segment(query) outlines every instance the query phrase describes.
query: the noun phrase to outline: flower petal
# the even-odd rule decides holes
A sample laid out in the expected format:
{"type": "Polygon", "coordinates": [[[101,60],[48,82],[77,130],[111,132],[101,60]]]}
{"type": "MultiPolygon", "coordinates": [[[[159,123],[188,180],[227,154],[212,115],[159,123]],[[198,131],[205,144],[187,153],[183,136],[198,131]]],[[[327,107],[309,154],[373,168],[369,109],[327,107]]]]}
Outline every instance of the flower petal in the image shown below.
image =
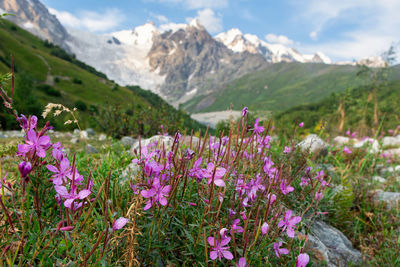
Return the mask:
{"type": "Polygon", "coordinates": [[[79,199],[83,199],[90,195],[91,193],[91,191],[86,189],[83,190],[82,190],[78,193],[78,197],[79,199]]]}
{"type": "Polygon", "coordinates": [[[215,247],[217,244],[216,245],[214,237],[211,236],[207,238],[207,240],[210,246],[215,247]]]}
{"type": "Polygon", "coordinates": [[[122,228],[126,225],[129,220],[129,219],[122,217],[118,218],[115,222],[114,220],[113,227],[113,231],[114,231],[118,230],[122,228]]]}
{"type": "Polygon", "coordinates": [[[210,255],[211,260],[215,260],[217,258],[218,254],[216,251],[212,251],[211,250],[210,255]]]}
{"type": "Polygon", "coordinates": [[[222,250],[222,253],[223,257],[229,260],[232,260],[233,258],[233,256],[231,252],[227,250],[222,250]]]}

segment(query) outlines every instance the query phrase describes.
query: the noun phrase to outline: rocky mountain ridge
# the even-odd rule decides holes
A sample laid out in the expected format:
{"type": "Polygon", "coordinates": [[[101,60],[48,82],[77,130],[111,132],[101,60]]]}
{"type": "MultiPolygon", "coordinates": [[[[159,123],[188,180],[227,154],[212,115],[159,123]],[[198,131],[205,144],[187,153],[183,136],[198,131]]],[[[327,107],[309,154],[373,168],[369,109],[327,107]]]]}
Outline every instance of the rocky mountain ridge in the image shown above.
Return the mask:
{"type": "MultiPolygon", "coordinates": [[[[174,105],[185,102],[198,95],[204,95],[216,89],[220,85],[266,67],[272,63],[284,62],[319,63],[331,64],[331,60],[320,52],[310,55],[303,55],[295,49],[286,47],[280,44],[270,44],[251,34],[243,34],[236,28],[212,37],[197,19],[188,24],[175,24],[171,27],[161,26],[157,28],[153,23],[147,23],[133,29],[104,34],[89,33],[74,29],[64,28],[55,16],[49,13],[48,9],[38,0],[0,0],[0,9],[17,15],[6,17],[43,39],[47,39],[74,54],[80,60],[94,67],[122,85],[137,85],[155,92],[174,105]]],[[[374,60],[364,60],[365,64],[378,66],[374,60]]]]}

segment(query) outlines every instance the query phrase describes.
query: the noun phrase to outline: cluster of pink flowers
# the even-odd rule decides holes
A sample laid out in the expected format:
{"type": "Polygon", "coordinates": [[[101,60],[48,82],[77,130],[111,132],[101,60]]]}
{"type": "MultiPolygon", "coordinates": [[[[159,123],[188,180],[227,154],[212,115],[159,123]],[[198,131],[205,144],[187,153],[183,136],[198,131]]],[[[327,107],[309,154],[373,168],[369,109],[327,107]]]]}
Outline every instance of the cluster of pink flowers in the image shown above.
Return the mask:
{"type": "MultiPolygon", "coordinates": [[[[46,164],[45,158],[50,150],[53,164],[47,164],[46,167],[52,174],[50,180],[53,184],[56,193],[55,197],[58,203],[71,211],[72,213],[84,205],[85,201],[90,201],[89,197],[92,193],[93,184],[93,180],[89,179],[84,185],[84,177],[78,171],[74,163],[70,163],[64,149],[60,143],[51,143],[50,137],[46,134],[52,127],[47,123],[40,131],[37,126],[37,116],[29,116],[29,118],[23,115],[17,119],[21,127],[25,131],[26,135],[24,144],[18,144],[17,154],[22,160],[18,167],[21,177],[27,182],[30,173],[36,168],[42,165],[46,164]]],[[[127,222],[127,219],[122,217],[114,222],[113,230],[121,229],[127,222]]],[[[72,230],[72,226],[61,227],[61,230],[72,230]]]]}

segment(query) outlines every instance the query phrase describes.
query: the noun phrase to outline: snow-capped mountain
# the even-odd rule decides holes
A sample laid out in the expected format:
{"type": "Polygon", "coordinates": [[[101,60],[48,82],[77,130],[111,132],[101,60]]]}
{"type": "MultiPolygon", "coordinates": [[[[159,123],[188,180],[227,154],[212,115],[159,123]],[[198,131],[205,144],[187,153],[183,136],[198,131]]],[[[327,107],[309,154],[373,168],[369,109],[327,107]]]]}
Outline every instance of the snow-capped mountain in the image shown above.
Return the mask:
{"type": "MultiPolygon", "coordinates": [[[[38,0],[0,0],[0,9],[18,15],[6,17],[29,31],[43,39],[47,39],[74,54],[80,60],[94,67],[122,85],[138,85],[145,89],[149,89],[158,94],[171,103],[176,104],[184,102],[198,95],[206,94],[218,88],[223,84],[247,74],[266,67],[271,63],[284,62],[307,62],[331,64],[331,60],[321,52],[310,55],[302,54],[293,48],[289,48],[280,44],[270,44],[251,34],[243,34],[239,29],[232,29],[213,37],[208,32],[197,20],[193,20],[188,24],[180,24],[170,23],[157,27],[152,23],[147,23],[130,30],[126,30],[105,34],[96,34],[73,29],[65,29],[54,15],[50,14],[47,8],[38,0]]],[[[359,63],[376,67],[383,66],[382,61],[375,58],[369,58],[359,63]]]]}
{"type": "Polygon", "coordinates": [[[55,16],[49,13],[48,8],[38,0],[0,0],[0,12],[4,11],[12,14],[16,14],[16,16],[7,16],[6,18],[12,21],[42,39],[47,40],[62,47],[70,52],[69,48],[65,45],[65,41],[68,37],[68,33],[55,16]]]}
{"type": "Polygon", "coordinates": [[[254,54],[258,53],[263,55],[269,63],[270,62],[275,63],[284,61],[285,62],[296,62],[307,63],[305,62],[322,63],[331,64],[331,60],[321,52],[318,52],[313,55],[303,55],[293,48],[289,48],[283,45],[279,44],[270,44],[264,41],[259,39],[256,35],[250,34],[244,34],[238,29],[234,28],[226,32],[221,33],[214,37],[221,42],[233,51],[239,53],[246,51],[250,53],[254,54]]]}

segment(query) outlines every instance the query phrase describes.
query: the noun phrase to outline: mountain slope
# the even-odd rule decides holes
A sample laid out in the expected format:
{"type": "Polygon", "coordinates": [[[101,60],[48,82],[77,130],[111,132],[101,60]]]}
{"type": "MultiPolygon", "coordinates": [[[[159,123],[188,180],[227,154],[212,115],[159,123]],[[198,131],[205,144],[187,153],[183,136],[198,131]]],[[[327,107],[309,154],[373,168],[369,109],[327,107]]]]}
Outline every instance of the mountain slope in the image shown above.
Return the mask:
{"type": "Polygon", "coordinates": [[[44,40],[48,40],[53,43],[58,45],[69,51],[69,47],[64,43],[69,37],[66,30],[54,15],[50,14],[46,6],[38,0],[0,0],[0,9],[12,14],[17,14],[14,16],[7,16],[7,19],[12,21],[30,32],[44,40]]]}
{"type": "Polygon", "coordinates": [[[220,87],[212,93],[195,98],[183,104],[183,108],[191,112],[203,112],[224,110],[228,108],[232,102],[234,110],[239,110],[245,105],[252,109],[257,110],[282,111],[294,106],[314,102],[324,98],[334,92],[341,92],[349,87],[358,85],[361,81],[354,78],[358,69],[353,66],[343,66],[309,63],[275,63],[259,71],[244,76],[234,81],[220,87]]]}
{"type": "MultiPolygon", "coordinates": [[[[375,106],[375,100],[373,86],[363,86],[338,94],[333,94],[313,104],[301,105],[280,113],[273,118],[279,129],[285,129],[292,128],[295,122],[303,121],[305,126],[303,130],[308,131],[312,131],[320,129],[323,124],[327,127],[326,131],[332,133],[342,135],[348,130],[357,131],[359,136],[372,135],[376,134],[376,131],[380,125],[383,130],[394,129],[399,126],[399,119],[398,115],[400,103],[400,81],[396,80],[388,83],[382,83],[377,86],[376,96],[377,106],[376,114],[378,119],[376,124],[374,120],[375,106]]],[[[399,73],[399,66],[395,72],[399,73]]]]}
{"type": "MultiPolygon", "coordinates": [[[[146,99],[146,94],[139,95],[142,89],[136,87],[136,92],[108,80],[106,76],[93,68],[77,60],[60,48],[38,38],[10,22],[1,18],[0,23],[0,73],[10,72],[10,55],[13,55],[15,67],[17,104],[19,112],[40,115],[45,105],[50,102],[55,103],[60,103],[69,107],[77,106],[80,110],[82,127],[92,126],[94,111],[100,111],[105,108],[121,106],[131,106],[140,112],[152,111],[153,116],[162,115],[157,113],[159,109],[167,110],[175,120],[180,121],[186,126],[201,127],[182,112],[178,112],[166,103],[160,100],[156,105],[151,104],[152,96],[146,99]]],[[[7,128],[12,127],[5,114],[1,112],[1,128],[7,128]]],[[[53,121],[59,127],[64,128],[62,122],[53,121]]],[[[158,128],[152,130],[157,132],[158,128]]]]}

